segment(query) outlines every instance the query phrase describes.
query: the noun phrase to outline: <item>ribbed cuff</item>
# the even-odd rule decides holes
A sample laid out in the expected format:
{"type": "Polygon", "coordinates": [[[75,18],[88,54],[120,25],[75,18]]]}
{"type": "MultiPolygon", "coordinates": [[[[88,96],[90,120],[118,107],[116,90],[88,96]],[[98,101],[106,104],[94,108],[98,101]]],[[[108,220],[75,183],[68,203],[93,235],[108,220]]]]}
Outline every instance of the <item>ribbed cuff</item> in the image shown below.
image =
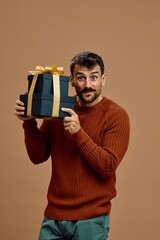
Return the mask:
{"type": "Polygon", "coordinates": [[[33,127],[37,127],[37,123],[36,120],[32,118],[32,119],[24,121],[22,127],[23,125],[23,127],[25,130],[35,128],[33,127]]]}
{"type": "Polygon", "coordinates": [[[74,137],[77,143],[78,147],[88,140],[90,138],[85,131],[81,128],[80,127],[79,131],[74,134],[74,137]]]}

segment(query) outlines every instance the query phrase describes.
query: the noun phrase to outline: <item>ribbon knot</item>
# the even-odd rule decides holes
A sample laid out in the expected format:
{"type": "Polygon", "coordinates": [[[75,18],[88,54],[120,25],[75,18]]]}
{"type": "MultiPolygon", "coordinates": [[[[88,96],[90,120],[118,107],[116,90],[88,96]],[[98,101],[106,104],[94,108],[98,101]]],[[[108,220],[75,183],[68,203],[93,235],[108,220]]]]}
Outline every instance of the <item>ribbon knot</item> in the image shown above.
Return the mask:
{"type": "Polygon", "coordinates": [[[37,74],[48,73],[54,75],[63,75],[64,73],[64,68],[62,67],[58,67],[55,65],[50,66],[52,67],[46,66],[44,67],[40,66],[36,66],[35,70],[31,71],[28,72],[31,73],[33,75],[37,74]]]}

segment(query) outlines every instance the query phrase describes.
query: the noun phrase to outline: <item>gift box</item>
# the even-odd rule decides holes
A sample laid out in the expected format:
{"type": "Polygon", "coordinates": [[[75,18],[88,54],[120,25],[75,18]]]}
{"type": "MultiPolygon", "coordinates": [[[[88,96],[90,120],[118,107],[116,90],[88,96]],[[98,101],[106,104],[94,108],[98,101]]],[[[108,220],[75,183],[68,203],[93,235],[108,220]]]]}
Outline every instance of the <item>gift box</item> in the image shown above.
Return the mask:
{"type": "MultiPolygon", "coordinates": [[[[43,74],[38,74],[38,76],[34,91],[34,93],[46,93],[53,94],[54,89],[53,82],[53,75],[51,74],[45,73],[43,74]]],[[[70,79],[70,77],[69,76],[59,75],[60,85],[60,95],[63,96],[68,96],[68,87],[70,79]]],[[[29,93],[30,89],[34,75],[28,75],[28,91],[29,93]]]]}
{"type": "Polygon", "coordinates": [[[63,76],[63,68],[57,68],[55,64],[51,67],[47,67],[43,68],[38,66],[35,71],[31,71],[32,75],[28,75],[28,94],[24,94],[20,95],[20,100],[24,103],[25,109],[24,116],[43,118],[49,118],[49,119],[54,117],[59,118],[63,118],[70,115],[66,112],[62,112],[61,109],[62,107],[67,108],[74,110],[75,97],[68,97],[68,86],[70,79],[68,76],[63,76]]]}
{"type": "MultiPolygon", "coordinates": [[[[34,116],[38,118],[51,118],[53,113],[54,95],[54,94],[35,93],[33,94],[32,103],[31,116],[34,116]]],[[[74,110],[75,98],[73,97],[65,96],[61,96],[60,98],[60,102],[58,111],[59,111],[58,117],[61,118],[65,118],[63,117],[68,116],[70,115],[66,112],[61,111],[61,109],[62,107],[67,108],[74,110]]],[[[28,94],[22,94],[24,95],[20,95],[20,99],[23,103],[24,101],[25,109],[24,116],[27,116],[27,108],[28,98],[28,94]]]]}

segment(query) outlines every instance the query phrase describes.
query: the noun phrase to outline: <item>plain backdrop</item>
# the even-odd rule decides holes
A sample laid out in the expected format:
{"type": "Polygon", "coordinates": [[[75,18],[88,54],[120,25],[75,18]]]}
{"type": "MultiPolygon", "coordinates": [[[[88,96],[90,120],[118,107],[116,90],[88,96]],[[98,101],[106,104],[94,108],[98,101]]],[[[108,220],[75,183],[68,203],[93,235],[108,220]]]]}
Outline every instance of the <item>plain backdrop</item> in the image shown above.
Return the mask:
{"type": "MultiPolygon", "coordinates": [[[[1,135],[0,152],[0,185],[1,192],[0,199],[0,240],[37,240],[45,206],[47,202],[46,197],[51,172],[50,159],[45,163],[36,166],[31,163],[25,149],[22,123],[14,115],[14,107],[16,99],[27,90],[27,76],[29,70],[34,70],[36,65],[49,66],[54,64],[65,67],[65,75],[70,75],[69,69],[70,61],[77,53],[88,50],[98,53],[104,60],[107,77],[106,85],[103,89],[103,95],[113,100],[126,109],[130,117],[131,133],[129,148],[122,162],[117,170],[117,197],[112,200],[111,225],[109,236],[109,240],[158,240],[160,236],[160,194],[159,190],[160,152],[160,97],[160,0],[83,0],[79,1],[73,0],[63,1],[49,0],[0,0],[0,31],[1,35],[0,54],[1,59],[0,100],[1,117],[0,130],[1,135]]],[[[73,96],[74,92],[70,87],[69,94],[73,96]]]]}

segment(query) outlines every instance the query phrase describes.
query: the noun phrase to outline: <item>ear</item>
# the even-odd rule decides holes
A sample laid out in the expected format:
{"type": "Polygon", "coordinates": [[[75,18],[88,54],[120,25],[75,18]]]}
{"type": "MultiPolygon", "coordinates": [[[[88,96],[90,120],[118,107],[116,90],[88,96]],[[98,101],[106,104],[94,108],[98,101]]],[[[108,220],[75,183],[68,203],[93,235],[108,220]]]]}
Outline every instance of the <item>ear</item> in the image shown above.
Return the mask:
{"type": "Polygon", "coordinates": [[[74,80],[72,75],[70,75],[70,83],[73,88],[75,85],[74,80]]]}
{"type": "Polygon", "coordinates": [[[106,76],[105,72],[102,76],[102,86],[104,86],[106,82],[106,76]]]}

